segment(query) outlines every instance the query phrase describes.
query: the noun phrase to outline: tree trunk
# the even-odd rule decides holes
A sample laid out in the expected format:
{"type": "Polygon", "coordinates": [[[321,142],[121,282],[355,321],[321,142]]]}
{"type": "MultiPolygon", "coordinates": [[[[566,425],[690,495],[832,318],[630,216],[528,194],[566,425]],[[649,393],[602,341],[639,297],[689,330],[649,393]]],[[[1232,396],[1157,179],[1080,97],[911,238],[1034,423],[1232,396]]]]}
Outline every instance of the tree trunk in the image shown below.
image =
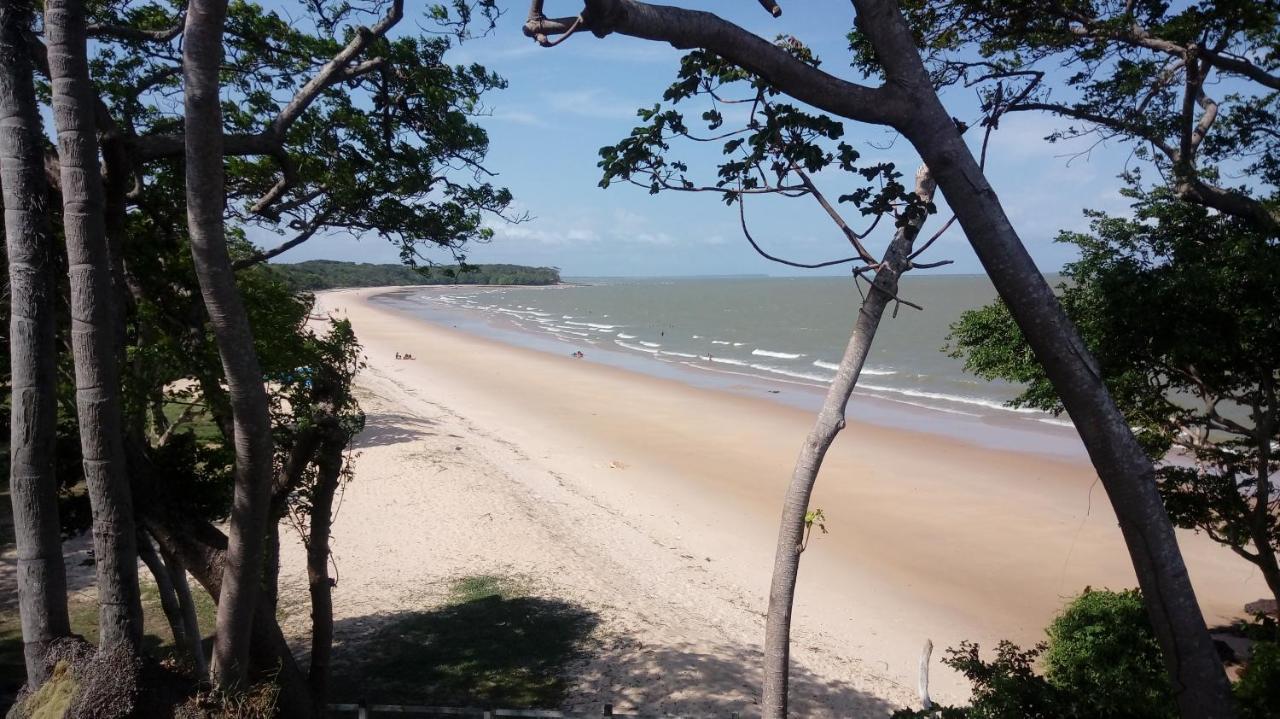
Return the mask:
{"type": "Polygon", "coordinates": [[[137,653],[142,639],[142,620],[138,586],[136,539],[131,499],[125,467],[115,343],[113,296],[104,223],[104,200],[94,119],[94,93],[88,70],[83,0],[47,0],[45,18],[54,114],[58,138],[63,202],[63,218],[70,274],[73,353],[75,357],[77,408],[84,469],[93,515],[93,532],[99,596],[100,649],[123,644],[137,653]]]}
{"type": "Polygon", "coordinates": [[[307,543],[307,568],[312,611],[312,630],[311,653],[308,680],[318,713],[322,713],[327,702],[333,635],[332,582],[328,573],[332,519],[333,500],[341,479],[343,455],[348,438],[335,429],[334,436],[322,445],[316,458],[317,470],[316,485],[312,493],[309,536],[307,543]]]}
{"type": "Polygon", "coordinates": [[[33,14],[30,0],[0,0],[0,185],[2,189],[11,301],[10,333],[11,389],[10,486],[17,557],[17,586],[28,687],[35,689],[45,680],[44,656],[51,641],[69,635],[65,569],[62,554],[54,461],[56,409],[54,286],[52,277],[53,243],[49,224],[42,144],[43,136],[33,82],[33,68],[23,35],[31,29],[33,14]]]}
{"type": "Polygon", "coordinates": [[[223,57],[222,36],[227,0],[192,0],[188,7],[184,32],[183,69],[185,104],[185,174],[189,231],[195,268],[221,359],[232,404],[235,453],[235,484],[228,545],[220,591],[213,663],[213,681],[224,690],[238,690],[244,686],[249,660],[250,642],[263,567],[263,545],[267,524],[273,460],[270,417],[267,398],[248,320],[239,295],[226,246],[223,221],[224,194],[223,137],[219,96],[219,71],[223,57]]]}
{"type": "Polygon", "coordinates": [[[200,627],[197,609],[190,588],[185,568],[175,556],[166,551],[162,545],[160,552],[178,600],[186,639],[188,643],[186,650],[192,656],[194,672],[198,679],[208,680],[208,663],[204,652],[203,637],[200,627]]]}
{"type": "MultiPolygon", "coordinates": [[[[923,216],[899,228],[885,254],[882,267],[876,272],[871,288],[858,311],[852,334],[818,416],[801,449],[785,496],[779,529],[766,623],[764,680],[762,696],[762,716],[766,719],[782,719],[788,715],[790,624],[810,497],[826,452],[845,425],[845,411],[869,352],[885,308],[896,297],[899,277],[910,268],[909,254],[923,221],[923,216]]],[[[916,193],[925,202],[932,202],[934,187],[927,168],[921,167],[917,174],[916,193]]]]}
{"type": "MultiPolygon", "coordinates": [[[[251,630],[251,647],[250,658],[255,668],[272,676],[280,692],[277,703],[281,716],[287,719],[310,719],[314,714],[306,679],[296,661],[274,615],[268,612],[254,612],[251,630]]],[[[198,519],[188,521],[179,529],[160,516],[148,516],[148,527],[164,552],[180,558],[196,580],[215,600],[224,595],[222,589],[227,561],[227,538],[213,525],[198,519]]]]}
{"type": "Polygon", "coordinates": [[[185,652],[190,647],[186,632],[186,625],[183,620],[182,611],[175,587],[166,566],[148,537],[141,533],[137,540],[139,556],[156,583],[162,609],[170,628],[175,646],[179,652],[185,652]]]}
{"type": "Polygon", "coordinates": [[[1235,715],[1229,682],[1208,633],[1171,524],[1157,490],[1154,469],[1106,389],[1096,364],[1007,218],[998,199],[932,87],[909,30],[896,5],[886,0],[855,0],[858,24],[872,41],[890,84],[900,87],[913,100],[914,114],[895,126],[909,139],[927,164],[992,281],[1053,384],[1076,427],[1114,507],[1175,692],[1183,717],[1230,717],[1235,715]]]}

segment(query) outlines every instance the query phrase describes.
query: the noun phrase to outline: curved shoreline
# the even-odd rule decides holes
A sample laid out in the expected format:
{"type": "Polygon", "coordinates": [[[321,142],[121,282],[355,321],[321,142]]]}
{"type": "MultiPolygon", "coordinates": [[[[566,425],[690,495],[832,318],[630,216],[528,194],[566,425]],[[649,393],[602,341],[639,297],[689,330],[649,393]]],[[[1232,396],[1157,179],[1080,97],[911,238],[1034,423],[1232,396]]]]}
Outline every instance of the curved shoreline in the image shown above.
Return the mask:
{"type": "MultiPolygon", "coordinates": [[[[430,434],[361,447],[353,483],[335,529],[346,585],[337,594],[338,612],[394,611],[417,583],[439,582],[451,572],[515,566],[537,577],[539,590],[596,606],[609,627],[656,651],[678,643],[684,652],[720,658],[737,651],[742,673],[730,688],[702,680],[708,691],[731,692],[749,706],[765,605],[779,500],[812,414],[797,407],[508,345],[404,315],[367,300],[386,288],[322,293],[319,309],[351,320],[369,364],[359,383],[379,404],[369,423],[370,436],[403,435],[404,418],[432,422],[430,434]],[[420,472],[410,460],[442,441],[463,448],[440,458],[438,474],[420,472]],[[466,518],[399,514],[403,505],[459,507],[466,518]],[[488,511],[504,516],[512,531],[468,519],[488,511]],[[392,359],[397,350],[415,354],[412,363],[392,359]]],[[[815,537],[802,567],[795,619],[795,663],[818,686],[850,685],[861,696],[899,705],[911,702],[920,646],[927,637],[942,649],[969,638],[991,648],[1000,637],[1030,645],[1063,602],[1087,585],[1120,588],[1135,584],[1115,520],[1089,468],[1081,463],[974,446],[954,439],[868,424],[853,416],[828,457],[813,503],[827,515],[830,534],[815,537]]],[[[1183,548],[1209,621],[1230,620],[1246,602],[1266,593],[1248,565],[1204,538],[1182,533],[1183,548]]],[[[602,668],[625,659],[607,653],[575,679],[574,697],[626,697],[625,679],[602,668]]],[[[706,705],[692,676],[671,689],[662,711],[693,711],[706,705]]],[[[961,698],[963,682],[935,662],[933,685],[942,700],[961,698]]],[[[812,716],[849,715],[855,705],[815,694],[812,716]]]]}

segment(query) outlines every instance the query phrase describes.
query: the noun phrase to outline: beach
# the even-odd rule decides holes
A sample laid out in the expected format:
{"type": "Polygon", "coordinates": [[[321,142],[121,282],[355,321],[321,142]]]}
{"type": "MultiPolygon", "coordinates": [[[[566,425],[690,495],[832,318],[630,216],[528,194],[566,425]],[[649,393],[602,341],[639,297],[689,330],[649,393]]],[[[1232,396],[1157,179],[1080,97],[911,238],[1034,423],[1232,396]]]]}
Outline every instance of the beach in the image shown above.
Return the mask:
{"type": "MultiPolygon", "coordinates": [[[[758,693],[763,622],[780,504],[798,450],[814,419],[811,412],[760,396],[696,386],[592,361],[505,344],[370,303],[383,289],[329,291],[318,296],[317,313],[351,320],[367,362],[356,387],[369,421],[353,450],[354,478],[346,489],[334,527],[335,617],[351,632],[374,626],[379,617],[439,602],[450,577],[480,573],[519,576],[540,595],[581,605],[599,616],[586,662],[569,677],[570,708],[612,703],[618,710],[674,713],[751,712],[758,693]]],[[[863,421],[864,404],[854,399],[847,426],[828,454],[811,506],[824,510],[827,534],[815,533],[802,560],[793,625],[794,713],[801,716],[850,716],[917,704],[915,684],[921,645],[933,642],[932,692],[945,702],[964,699],[965,682],[937,661],[943,650],[968,639],[991,649],[1000,638],[1034,645],[1055,613],[1086,586],[1122,589],[1136,584],[1113,514],[1093,471],[1082,459],[994,448],[977,441],[863,421]]],[[[1267,590],[1252,566],[1202,536],[1183,532],[1179,538],[1209,623],[1227,622],[1267,590]]],[[[307,594],[300,548],[290,541],[283,549],[282,598],[307,594]]]]}

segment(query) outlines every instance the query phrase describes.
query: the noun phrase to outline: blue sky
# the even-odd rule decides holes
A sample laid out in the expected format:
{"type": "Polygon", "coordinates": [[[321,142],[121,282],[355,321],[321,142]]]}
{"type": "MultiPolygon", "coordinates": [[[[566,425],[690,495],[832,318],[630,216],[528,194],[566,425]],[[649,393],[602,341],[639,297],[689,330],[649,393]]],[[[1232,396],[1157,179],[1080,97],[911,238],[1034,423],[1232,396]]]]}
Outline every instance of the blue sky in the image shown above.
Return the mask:
{"type": "MultiPolygon", "coordinates": [[[[486,97],[492,114],[478,119],[491,135],[488,167],[499,174],[495,181],[512,189],[518,208],[533,218],[516,226],[494,221],[495,239],[471,247],[469,261],[557,266],[568,276],[618,276],[835,273],[840,270],[802,271],[769,262],[755,254],[740,233],[737,211],[710,194],[665,193],[654,196],[631,184],[599,189],[598,148],[618,141],[636,124],[635,109],[655,103],[675,75],[681,52],[665,45],[615,35],[600,40],[584,32],[552,50],[538,47],[519,32],[528,5],[508,2],[494,34],[466,42],[448,57],[454,63],[480,62],[509,80],[509,88],[486,97]]],[[[1127,206],[1116,177],[1130,156],[1127,145],[1098,145],[1086,156],[1074,157],[1091,143],[1049,144],[1041,138],[1064,124],[1047,116],[1027,113],[1006,117],[993,139],[986,171],[1014,224],[1044,272],[1056,271],[1070,256],[1070,249],[1051,242],[1058,229],[1084,229],[1083,207],[1122,212],[1127,206]]],[[[778,34],[794,34],[818,53],[826,70],[857,81],[857,73],[847,67],[846,35],[854,14],[848,1],[820,0],[784,3],[784,16],[774,20],[752,1],[697,3],[769,39],[778,34]]],[[[844,256],[846,241],[810,198],[753,202],[747,206],[753,234],[770,252],[809,263],[844,256]]],[[[281,257],[282,262],[321,258],[371,262],[397,262],[399,256],[384,239],[336,236],[318,237],[281,257]]],[[[882,128],[847,122],[845,139],[861,151],[865,160],[893,160],[909,179],[919,161],[907,142],[882,128]]],[[[932,272],[981,272],[981,268],[957,226],[932,248],[927,260],[951,259],[955,264],[932,272]]],[[[943,97],[950,112],[965,121],[978,118],[973,91],[955,90],[943,97]]],[[[823,173],[823,190],[833,197],[851,189],[834,173],[823,173]]],[[[547,14],[572,15],[580,6],[575,1],[548,0],[547,14]]],[[[873,252],[883,248],[892,230],[887,223],[869,239],[873,252]]],[[[925,229],[930,235],[950,215],[943,201],[925,229]]],[[[689,155],[693,166],[714,172],[714,155],[689,155]]],[[[856,226],[859,219],[851,207],[845,216],[856,226]]],[[[411,30],[418,24],[411,16],[404,24],[411,30]]],[[[279,241],[265,236],[263,245],[279,241]]]]}

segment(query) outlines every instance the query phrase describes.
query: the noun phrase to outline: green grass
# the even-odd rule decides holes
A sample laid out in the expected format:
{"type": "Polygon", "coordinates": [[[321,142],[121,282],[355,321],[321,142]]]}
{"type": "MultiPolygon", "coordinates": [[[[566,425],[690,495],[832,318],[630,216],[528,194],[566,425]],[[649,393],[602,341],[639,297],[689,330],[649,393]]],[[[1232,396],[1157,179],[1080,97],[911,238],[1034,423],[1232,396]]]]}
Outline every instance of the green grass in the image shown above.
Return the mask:
{"type": "Polygon", "coordinates": [[[184,430],[193,432],[197,440],[202,443],[209,441],[222,441],[221,433],[209,412],[203,409],[198,409],[183,419],[184,411],[188,410],[188,404],[170,401],[164,404],[163,410],[166,420],[170,423],[174,423],[182,419],[184,430]]]}
{"type": "Polygon", "coordinates": [[[361,640],[335,644],[334,701],[368,699],[379,702],[447,705],[556,708],[564,702],[566,672],[582,654],[583,646],[598,621],[595,615],[581,607],[558,600],[530,596],[522,582],[507,578],[483,575],[458,579],[451,587],[444,607],[380,617],[381,625],[361,640]]]}

